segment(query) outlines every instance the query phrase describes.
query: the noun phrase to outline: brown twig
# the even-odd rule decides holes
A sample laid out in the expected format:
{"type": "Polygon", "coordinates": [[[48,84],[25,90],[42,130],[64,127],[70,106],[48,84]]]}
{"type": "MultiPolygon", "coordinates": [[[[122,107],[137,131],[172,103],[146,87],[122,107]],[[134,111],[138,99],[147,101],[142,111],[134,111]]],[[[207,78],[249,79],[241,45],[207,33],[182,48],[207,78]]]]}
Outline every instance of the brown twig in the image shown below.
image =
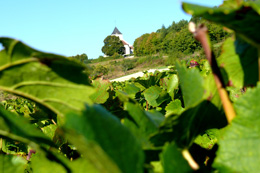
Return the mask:
{"type": "Polygon", "coordinates": [[[193,34],[196,40],[198,40],[201,44],[204,50],[209,63],[211,67],[215,82],[223,105],[227,120],[230,123],[236,115],[235,111],[227,93],[227,92],[225,89],[225,84],[223,79],[215,57],[211,49],[207,28],[203,25],[201,25],[197,28],[193,28],[195,27],[195,23],[191,23],[189,27],[190,27],[190,30],[193,34]]]}

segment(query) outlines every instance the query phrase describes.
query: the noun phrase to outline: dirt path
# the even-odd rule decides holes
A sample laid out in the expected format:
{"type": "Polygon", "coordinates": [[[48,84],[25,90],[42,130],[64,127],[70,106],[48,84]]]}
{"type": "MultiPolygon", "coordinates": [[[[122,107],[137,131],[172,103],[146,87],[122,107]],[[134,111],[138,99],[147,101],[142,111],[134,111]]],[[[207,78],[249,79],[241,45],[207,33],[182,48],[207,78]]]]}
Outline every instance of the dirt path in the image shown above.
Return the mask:
{"type": "MultiPolygon", "coordinates": [[[[111,82],[116,81],[120,82],[128,80],[132,78],[135,78],[143,76],[145,74],[142,72],[139,72],[129,75],[118,78],[111,80],[110,79],[111,82]]],[[[164,69],[152,69],[148,70],[149,74],[150,72],[154,73],[156,70],[159,71],[165,71],[170,70],[168,68],[164,68],[164,69]]]]}

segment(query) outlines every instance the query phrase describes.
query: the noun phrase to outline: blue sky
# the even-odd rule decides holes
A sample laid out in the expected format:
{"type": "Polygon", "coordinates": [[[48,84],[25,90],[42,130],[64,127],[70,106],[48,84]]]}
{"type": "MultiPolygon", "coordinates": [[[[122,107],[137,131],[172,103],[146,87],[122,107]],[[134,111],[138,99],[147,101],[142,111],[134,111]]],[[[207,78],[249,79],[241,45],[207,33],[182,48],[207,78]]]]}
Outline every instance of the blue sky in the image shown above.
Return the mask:
{"type": "MultiPolygon", "coordinates": [[[[181,0],[130,0],[132,1],[106,0],[7,0],[0,3],[0,14],[1,18],[0,33],[0,37],[11,37],[22,41],[36,49],[47,52],[68,56],[72,56],[78,54],[86,53],[89,58],[97,58],[102,54],[101,49],[104,44],[103,41],[105,37],[111,34],[116,25],[123,34],[124,40],[133,45],[135,39],[146,33],[154,32],[164,24],[167,28],[173,21],[177,22],[182,19],[190,20],[190,16],[184,13],[181,8],[181,0]]],[[[212,1],[206,0],[187,0],[184,2],[188,2],[210,6],[216,6],[222,4],[223,0],[216,0],[212,1]]]]}

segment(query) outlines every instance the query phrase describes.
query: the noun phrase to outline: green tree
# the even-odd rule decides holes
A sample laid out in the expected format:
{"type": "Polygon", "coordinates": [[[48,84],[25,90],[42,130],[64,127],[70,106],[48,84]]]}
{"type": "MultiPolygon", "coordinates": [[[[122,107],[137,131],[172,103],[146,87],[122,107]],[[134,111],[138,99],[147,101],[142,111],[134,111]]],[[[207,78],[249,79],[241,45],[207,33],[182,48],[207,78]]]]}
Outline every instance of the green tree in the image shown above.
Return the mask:
{"type": "Polygon", "coordinates": [[[88,61],[88,56],[84,53],[80,55],[78,53],[76,56],[72,56],[69,58],[73,58],[81,62],[86,64],[88,61]]]}
{"type": "Polygon", "coordinates": [[[120,54],[121,55],[125,54],[124,53],[124,49],[125,50],[124,46],[122,42],[119,38],[120,37],[114,36],[107,36],[104,40],[104,46],[102,48],[102,52],[106,55],[111,56],[115,54],[116,53],[120,54]]]}

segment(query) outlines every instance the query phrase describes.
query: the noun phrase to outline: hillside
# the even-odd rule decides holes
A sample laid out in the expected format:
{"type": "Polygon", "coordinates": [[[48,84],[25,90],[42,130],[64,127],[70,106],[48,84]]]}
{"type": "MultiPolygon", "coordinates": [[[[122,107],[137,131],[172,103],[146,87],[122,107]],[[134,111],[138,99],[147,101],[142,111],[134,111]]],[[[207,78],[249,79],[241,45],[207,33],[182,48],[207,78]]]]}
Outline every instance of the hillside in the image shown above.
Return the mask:
{"type": "MultiPolygon", "coordinates": [[[[176,60],[186,60],[188,64],[191,58],[199,61],[205,58],[205,56],[200,44],[194,39],[192,35],[188,30],[188,21],[182,20],[176,23],[174,21],[171,25],[166,28],[164,25],[159,29],[155,32],[148,34],[144,34],[135,40],[134,45],[134,58],[129,59],[124,57],[117,54],[109,57],[105,57],[101,56],[99,58],[95,59],[88,60],[87,63],[89,66],[89,72],[91,77],[95,78],[102,75],[107,79],[112,79],[137,72],[147,70],[153,68],[165,67],[170,66],[175,64],[176,60]]],[[[206,25],[208,29],[210,40],[212,41],[214,50],[212,50],[216,53],[217,57],[220,53],[221,46],[224,40],[230,36],[230,33],[226,32],[223,27],[210,22],[204,20],[200,18],[193,17],[190,21],[193,21],[197,23],[202,23],[206,25]]]]}

